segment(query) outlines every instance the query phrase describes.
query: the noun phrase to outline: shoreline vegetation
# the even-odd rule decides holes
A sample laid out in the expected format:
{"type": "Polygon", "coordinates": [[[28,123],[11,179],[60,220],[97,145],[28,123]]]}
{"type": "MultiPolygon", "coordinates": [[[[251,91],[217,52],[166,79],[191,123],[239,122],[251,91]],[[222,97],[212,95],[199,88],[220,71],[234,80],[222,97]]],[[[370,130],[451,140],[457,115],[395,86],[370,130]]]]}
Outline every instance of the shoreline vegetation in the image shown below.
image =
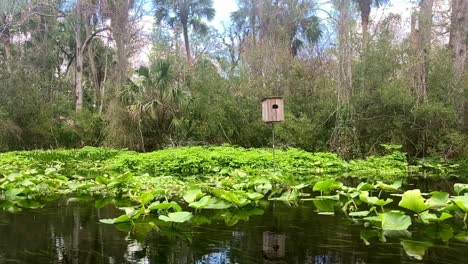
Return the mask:
{"type": "MultiPolygon", "coordinates": [[[[281,202],[293,206],[310,206],[317,214],[348,218],[353,223],[362,226],[361,238],[366,245],[371,240],[385,241],[385,237],[400,237],[405,250],[411,250],[413,244],[420,246],[418,241],[409,240],[412,231],[428,227],[444,233],[443,242],[453,238],[460,241],[468,240],[467,224],[468,212],[468,187],[464,166],[457,164],[445,164],[420,160],[410,165],[404,153],[399,150],[399,146],[386,145],[387,154],[354,160],[345,160],[332,153],[312,153],[297,149],[279,149],[275,151],[275,163],[270,149],[249,149],[225,145],[223,146],[183,147],[143,153],[126,150],[86,147],[82,149],[20,151],[0,153],[0,208],[13,213],[21,210],[38,209],[53,201],[65,199],[67,204],[83,201],[93,203],[96,208],[111,206],[121,209],[123,214],[114,218],[99,220],[104,224],[113,224],[131,234],[163,228],[175,228],[182,223],[200,225],[215,221],[224,221],[226,225],[231,226],[263,213],[263,208],[269,203],[281,202]],[[451,183],[447,190],[431,190],[424,192],[407,183],[420,177],[425,178],[443,178],[451,183]],[[445,236],[449,230],[451,237],[445,236]]],[[[421,258],[426,254],[424,250],[412,257],[421,258]]],[[[432,240],[423,245],[426,250],[433,245],[432,240]]]]}

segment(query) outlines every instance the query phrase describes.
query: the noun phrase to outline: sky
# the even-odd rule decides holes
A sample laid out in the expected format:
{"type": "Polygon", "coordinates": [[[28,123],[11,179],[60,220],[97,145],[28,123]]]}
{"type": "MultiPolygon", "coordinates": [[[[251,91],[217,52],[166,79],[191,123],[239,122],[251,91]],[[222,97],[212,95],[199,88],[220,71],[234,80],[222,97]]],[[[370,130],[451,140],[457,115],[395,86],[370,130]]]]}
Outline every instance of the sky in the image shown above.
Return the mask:
{"type": "MultiPolygon", "coordinates": [[[[371,21],[378,21],[382,19],[385,14],[392,13],[400,14],[402,18],[402,30],[403,36],[409,32],[410,15],[412,7],[414,7],[414,0],[390,0],[390,4],[383,8],[378,9],[380,10],[373,9],[371,13],[371,21]]],[[[223,23],[227,26],[230,24],[230,14],[237,10],[237,0],[213,0],[215,11],[216,9],[216,17],[208,23],[220,31],[224,30],[223,23]]],[[[151,49],[151,45],[142,50],[141,55],[136,60],[138,64],[146,64],[151,49]]],[[[144,23],[147,32],[152,32],[154,19],[153,16],[146,16],[144,23]]],[[[319,9],[327,11],[331,10],[330,0],[316,0],[319,5],[319,9]]],[[[321,19],[326,20],[330,14],[326,12],[318,10],[317,14],[321,19]]]]}
{"type": "MultiPolygon", "coordinates": [[[[209,23],[219,30],[223,29],[222,23],[229,24],[231,12],[237,11],[237,5],[236,0],[214,0],[214,6],[216,10],[216,16],[214,20],[209,23]]],[[[414,1],[410,0],[391,0],[391,4],[384,9],[386,10],[380,10],[385,13],[389,12],[398,14],[402,15],[402,20],[404,21],[409,19],[411,9],[414,5],[414,1]]],[[[321,8],[326,9],[330,9],[330,5],[325,3],[329,2],[329,0],[317,0],[321,8]]],[[[322,11],[318,11],[317,15],[323,19],[327,19],[328,14],[322,11]]],[[[382,14],[374,11],[375,20],[379,18],[377,17],[382,14]]]]}

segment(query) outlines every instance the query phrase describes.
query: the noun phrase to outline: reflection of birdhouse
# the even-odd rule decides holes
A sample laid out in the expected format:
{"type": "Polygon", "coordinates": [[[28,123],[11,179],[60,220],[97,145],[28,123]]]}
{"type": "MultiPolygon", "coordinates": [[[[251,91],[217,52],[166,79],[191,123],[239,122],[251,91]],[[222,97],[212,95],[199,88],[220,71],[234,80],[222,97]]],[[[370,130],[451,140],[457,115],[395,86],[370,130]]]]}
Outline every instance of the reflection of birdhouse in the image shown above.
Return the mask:
{"type": "Polygon", "coordinates": [[[286,236],[283,234],[278,234],[266,231],[267,232],[263,232],[263,253],[265,258],[272,261],[275,260],[280,260],[284,258],[285,256],[285,248],[286,236]]]}
{"type": "Polygon", "coordinates": [[[268,122],[266,123],[275,122],[279,122],[284,121],[284,103],[282,98],[280,97],[270,97],[262,100],[262,116],[263,122],[268,122]]]}

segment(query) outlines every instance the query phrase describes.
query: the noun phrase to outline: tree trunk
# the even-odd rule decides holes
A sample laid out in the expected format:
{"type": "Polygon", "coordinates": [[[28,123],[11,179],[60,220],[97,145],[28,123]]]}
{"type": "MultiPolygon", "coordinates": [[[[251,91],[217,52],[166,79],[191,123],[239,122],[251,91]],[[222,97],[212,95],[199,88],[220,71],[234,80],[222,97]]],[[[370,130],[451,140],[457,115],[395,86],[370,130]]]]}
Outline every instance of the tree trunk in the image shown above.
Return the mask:
{"type": "Polygon", "coordinates": [[[116,46],[116,58],[117,56],[116,64],[114,67],[113,79],[115,96],[118,96],[119,90],[123,83],[125,79],[127,74],[128,64],[128,46],[129,36],[129,12],[132,2],[131,0],[112,0],[108,2],[111,4],[111,9],[109,10],[111,19],[111,27],[113,36],[116,46]]]}
{"type": "Polygon", "coordinates": [[[414,55],[415,55],[414,70],[415,93],[417,97],[417,104],[427,103],[428,99],[427,95],[428,85],[429,55],[430,55],[431,41],[433,9],[433,4],[434,0],[420,0],[420,9],[416,28],[416,16],[413,15],[412,20],[412,36],[411,36],[414,55]]]}
{"type": "Polygon", "coordinates": [[[368,25],[369,27],[369,20],[371,9],[372,0],[359,0],[358,2],[361,13],[361,17],[362,35],[362,48],[363,54],[367,49],[367,48],[369,40],[368,25]]]}
{"type": "Polygon", "coordinates": [[[353,93],[352,80],[352,52],[351,29],[352,20],[351,7],[351,0],[335,0],[334,3],[339,13],[338,24],[338,58],[339,70],[338,74],[339,80],[339,84],[337,88],[337,103],[335,127],[330,140],[331,148],[340,153],[345,155],[351,153],[354,142],[354,135],[352,123],[351,98],[353,93]]]}
{"type": "Polygon", "coordinates": [[[338,100],[339,106],[349,106],[350,101],[353,90],[352,83],[352,46],[351,33],[350,26],[352,21],[351,6],[350,0],[336,0],[339,4],[339,9],[340,17],[338,23],[338,52],[339,74],[340,86],[338,90],[338,100]]]}
{"type": "Polygon", "coordinates": [[[83,55],[81,34],[82,22],[82,9],[81,2],[82,1],[78,0],[76,6],[76,11],[78,18],[75,24],[75,44],[76,48],[75,69],[75,108],[76,112],[81,112],[83,108],[83,88],[82,84],[83,74],[83,55]]]}
{"type": "MultiPolygon", "coordinates": [[[[94,89],[94,100],[95,110],[96,108],[99,112],[99,109],[101,109],[100,105],[102,101],[101,100],[102,93],[101,88],[102,84],[99,79],[98,74],[98,73],[94,59],[94,54],[93,47],[91,43],[88,44],[87,50],[88,62],[91,73],[91,78],[94,89]]],[[[92,31],[90,23],[91,16],[89,16],[87,20],[87,22],[85,26],[86,32],[86,39],[91,38],[92,31]]]]}
{"type": "Polygon", "coordinates": [[[7,66],[8,71],[10,71],[11,70],[10,63],[12,55],[11,48],[11,40],[10,31],[8,25],[7,17],[5,14],[2,18],[2,22],[3,26],[0,27],[0,40],[2,43],[4,47],[4,56],[5,62],[7,66]]]}
{"type": "Polygon", "coordinates": [[[182,23],[184,39],[185,47],[186,51],[187,59],[189,65],[192,65],[192,60],[190,46],[188,32],[188,21],[184,21],[183,19],[182,23]]]}
{"type": "Polygon", "coordinates": [[[463,125],[464,122],[465,110],[464,91],[463,78],[465,70],[465,65],[467,57],[468,22],[466,17],[468,12],[468,0],[452,0],[451,15],[450,36],[449,43],[453,56],[453,65],[456,81],[455,89],[452,92],[453,103],[458,114],[460,124],[463,125]]]}

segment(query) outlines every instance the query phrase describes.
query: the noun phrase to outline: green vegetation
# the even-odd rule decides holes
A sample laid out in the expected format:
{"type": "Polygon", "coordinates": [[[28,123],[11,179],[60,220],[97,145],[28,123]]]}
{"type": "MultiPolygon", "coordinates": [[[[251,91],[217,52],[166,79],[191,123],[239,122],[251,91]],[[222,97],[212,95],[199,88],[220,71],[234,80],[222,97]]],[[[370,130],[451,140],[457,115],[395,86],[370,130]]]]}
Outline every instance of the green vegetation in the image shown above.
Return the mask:
{"type": "Polygon", "coordinates": [[[84,146],[102,146],[134,150],[143,152],[177,146],[210,145],[227,144],[258,148],[271,146],[271,129],[261,122],[260,100],[267,96],[284,96],[286,122],[276,125],[276,145],[318,152],[333,152],[347,158],[358,158],[385,153],[380,144],[398,144],[411,157],[449,160],[466,157],[468,139],[466,114],[467,94],[466,53],[453,49],[466,47],[466,25],[457,25],[465,13],[459,1],[453,1],[453,6],[443,5],[435,12],[427,0],[412,4],[416,25],[425,25],[423,29],[410,28],[398,14],[386,12],[376,21],[369,19],[377,8],[400,5],[390,1],[335,0],[325,7],[315,0],[237,1],[238,7],[223,30],[210,27],[207,22],[216,16],[212,0],[179,0],[131,1],[125,5],[113,0],[103,7],[99,1],[83,0],[51,0],[21,1],[5,0],[0,7],[0,136],[0,151],[46,148],[80,148],[84,146]],[[154,15],[153,32],[140,32],[143,17],[154,15]],[[450,36],[424,35],[428,32],[450,32],[450,36]],[[324,20],[320,10],[329,10],[332,18],[324,20]],[[150,55],[138,53],[142,50],[151,50],[150,55]],[[144,60],[144,65],[129,62],[144,60]]]}
{"type": "MultiPolygon", "coordinates": [[[[263,213],[262,204],[266,202],[283,202],[292,206],[303,205],[313,206],[319,215],[339,215],[363,226],[361,237],[366,244],[374,237],[384,238],[395,232],[405,232],[414,226],[444,226],[453,224],[467,228],[468,208],[468,186],[462,182],[453,185],[452,196],[446,192],[421,193],[418,189],[403,192],[404,182],[420,173],[424,173],[424,167],[408,165],[404,155],[394,146],[387,146],[389,153],[383,156],[370,157],[364,160],[354,160],[346,161],[331,153],[312,153],[296,149],[277,150],[275,154],[277,159],[275,163],[270,149],[249,149],[227,146],[206,146],[169,149],[148,153],[88,147],[77,150],[35,151],[23,151],[0,154],[0,208],[13,212],[18,210],[42,208],[48,201],[66,198],[69,203],[78,200],[93,201],[97,208],[113,204],[125,213],[112,219],[101,219],[102,223],[115,225],[130,232],[143,232],[141,228],[147,231],[171,224],[185,223],[200,224],[208,223],[216,219],[232,225],[263,213]],[[356,179],[359,183],[354,187],[344,184],[351,179],[356,179]]],[[[417,241],[405,240],[401,243],[409,255],[423,254],[417,241]]],[[[448,238],[457,237],[464,240],[464,229],[448,238]]]]}

